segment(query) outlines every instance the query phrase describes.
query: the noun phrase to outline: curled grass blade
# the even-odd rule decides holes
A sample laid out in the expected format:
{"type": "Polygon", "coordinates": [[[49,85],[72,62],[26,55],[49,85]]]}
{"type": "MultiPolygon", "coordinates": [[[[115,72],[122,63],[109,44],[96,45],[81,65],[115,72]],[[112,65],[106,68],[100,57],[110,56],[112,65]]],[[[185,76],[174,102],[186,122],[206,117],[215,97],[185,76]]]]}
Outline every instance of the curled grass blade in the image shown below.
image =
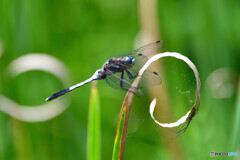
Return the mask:
{"type": "MultiPolygon", "coordinates": [[[[190,110],[183,119],[180,120],[181,123],[175,122],[178,124],[171,125],[167,124],[163,125],[160,126],[164,127],[168,127],[177,126],[184,122],[188,122],[186,128],[185,126],[184,131],[186,130],[192,119],[195,115],[198,109],[198,106],[200,98],[200,87],[201,83],[199,78],[199,74],[194,64],[186,57],[178,53],[174,52],[167,52],[163,53],[160,53],[150,58],[140,70],[138,75],[139,75],[135,80],[132,85],[133,87],[131,87],[124,100],[120,114],[117,130],[117,134],[116,134],[113,153],[113,157],[112,160],[123,160],[124,156],[126,139],[127,133],[128,122],[131,106],[133,100],[134,94],[134,90],[131,89],[134,87],[137,88],[139,82],[144,72],[150,65],[150,64],[159,59],[165,57],[173,57],[182,60],[186,63],[187,63],[189,67],[193,70],[196,80],[197,84],[196,85],[196,97],[194,106],[192,106],[190,110]]],[[[152,108],[153,111],[153,109],[151,106],[150,109],[152,108]]]]}
{"type": "Polygon", "coordinates": [[[181,118],[177,121],[172,123],[161,123],[156,120],[153,115],[154,108],[156,104],[156,100],[154,99],[151,104],[150,107],[150,114],[152,118],[155,122],[156,123],[161,126],[164,127],[170,128],[180,126],[182,123],[184,127],[177,132],[177,136],[184,132],[187,128],[191,122],[193,118],[197,113],[200,99],[200,88],[201,84],[198,71],[196,67],[188,58],[184,56],[179,53],[175,52],[163,52],[165,53],[158,54],[150,58],[147,62],[142,68],[139,72],[139,75],[142,75],[144,71],[148,68],[150,64],[159,59],[165,57],[173,57],[183,61],[191,68],[193,72],[196,79],[196,96],[194,105],[191,108],[186,114],[186,115],[181,118]]]}

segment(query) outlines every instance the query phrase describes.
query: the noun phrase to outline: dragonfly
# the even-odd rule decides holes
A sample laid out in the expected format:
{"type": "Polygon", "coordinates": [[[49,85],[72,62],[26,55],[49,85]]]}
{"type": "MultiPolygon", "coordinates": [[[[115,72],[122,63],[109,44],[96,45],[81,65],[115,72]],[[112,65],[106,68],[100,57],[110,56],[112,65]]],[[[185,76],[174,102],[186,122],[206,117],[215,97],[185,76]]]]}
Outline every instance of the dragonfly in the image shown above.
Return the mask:
{"type": "MultiPolygon", "coordinates": [[[[105,62],[101,69],[99,69],[94,73],[92,77],[82,82],[53,94],[45,100],[48,101],[55,99],[84,85],[95,80],[105,80],[109,86],[120,90],[133,92],[134,94],[137,93],[141,95],[144,95],[140,88],[133,87],[131,84],[134,79],[138,76],[138,73],[141,68],[149,58],[162,48],[163,44],[160,40],[155,42],[151,43],[137,49],[123,53],[118,56],[110,58],[107,62],[105,62]]],[[[143,76],[160,84],[162,82],[161,78],[158,73],[153,71],[148,70],[144,72],[143,76]]]]}

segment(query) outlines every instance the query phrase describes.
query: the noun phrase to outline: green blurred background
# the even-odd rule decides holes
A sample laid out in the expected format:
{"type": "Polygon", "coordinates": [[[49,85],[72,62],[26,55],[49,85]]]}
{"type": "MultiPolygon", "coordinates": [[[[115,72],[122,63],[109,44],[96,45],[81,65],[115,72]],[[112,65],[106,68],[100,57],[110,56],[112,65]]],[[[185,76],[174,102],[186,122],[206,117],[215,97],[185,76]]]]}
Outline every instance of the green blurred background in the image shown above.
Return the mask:
{"type": "MultiPolygon", "coordinates": [[[[132,49],[141,29],[139,19],[139,1],[131,1],[125,0],[117,1],[77,0],[49,0],[0,0],[0,94],[5,96],[21,105],[31,105],[35,106],[44,104],[47,97],[57,91],[87,79],[111,57],[132,49]],[[30,71],[11,78],[6,69],[10,63],[21,56],[31,53],[42,53],[50,55],[63,62],[70,73],[69,80],[65,86],[60,80],[51,74],[41,71],[30,71]]],[[[164,45],[163,51],[175,51],[187,56],[194,62],[198,69],[202,83],[201,92],[200,109],[187,131],[174,140],[180,149],[180,153],[175,153],[168,147],[168,143],[161,134],[161,128],[152,121],[148,112],[149,99],[135,97],[130,117],[130,123],[126,146],[125,159],[152,159],[173,159],[171,154],[179,154],[179,159],[212,159],[209,155],[211,151],[220,152],[240,152],[240,91],[238,86],[240,66],[240,1],[234,0],[228,1],[218,0],[206,1],[208,0],[182,1],[171,0],[167,1],[159,0],[157,4],[157,16],[159,23],[159,32],[164,45]]],[[[0,159],[42,160],[53,159],[87,159],[87,130],[88,110],[91,85],[87,85],[65,96],[71,101],[70,106],[61,114],[54,118],[43,122],[26,122],[18,120],[1,111],[0,116],[0,159]]],[[[101,159],[111,159],[118,118],[125,93],[111,88],[103,82],[98,82],[101,106],[101,159]]],[[[175,85],[176,77],[169,80],[171,86],[175,85]]],[[[178,114],[182,115],[186,113],[187,108],[178,114]]],[[[171,103],[177,104],[182,102],[175,101],[171,103]]],[[[177,64],[171,67],[178,68],[177,64]]],[[[170,87],[169,92],[175,89],[170,87]]],[[[238,157],[228,157],[229,159],[238,157]]]]}

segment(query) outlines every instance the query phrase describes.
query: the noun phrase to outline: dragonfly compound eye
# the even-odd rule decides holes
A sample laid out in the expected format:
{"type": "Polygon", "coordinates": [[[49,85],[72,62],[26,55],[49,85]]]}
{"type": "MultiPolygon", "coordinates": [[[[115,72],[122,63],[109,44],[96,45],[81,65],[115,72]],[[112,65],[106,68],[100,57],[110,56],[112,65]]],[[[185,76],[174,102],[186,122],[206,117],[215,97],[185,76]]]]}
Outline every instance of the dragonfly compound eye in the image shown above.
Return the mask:
{"type": "Polygon", "coordinates": [[[129,64],[133,62],[134,63],[132,60],[136,61],[130,56],[127,56],[125,61],[126,61],[127,64],[129,64]]]}
{"type": "Polygon", "coordinates": [[[133,57],[132,59],[132,64],[134,64],[135,63],[135,59],[133,57]]]}

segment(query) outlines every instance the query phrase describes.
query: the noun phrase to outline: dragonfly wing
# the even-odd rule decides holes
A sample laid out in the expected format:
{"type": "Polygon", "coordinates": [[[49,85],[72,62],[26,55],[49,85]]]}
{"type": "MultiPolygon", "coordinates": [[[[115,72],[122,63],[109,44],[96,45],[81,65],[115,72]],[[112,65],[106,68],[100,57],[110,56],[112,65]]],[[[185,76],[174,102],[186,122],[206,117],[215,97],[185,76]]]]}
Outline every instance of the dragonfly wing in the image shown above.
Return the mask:
{"type": "Polygon", "coordinates": [[[162,79],[158,73],[154,71],[149,70],[145,70],[145,72],[144,72],[140,81],[140,84],[138,85],[143,86],[153,86],[160,85],[162,83],[162,79]]]}
{"type": "MultiPolygon", "coordinates": [[[[145,70],[142,76],[138,86],[140,86],[137,88],[143,88],[143,86],[153,86],[160,85],[162,83],[162,79],[160,75],[156,72],[148,69],[146,70],[145,70]]],[[[128,78],[130,77],[125,74],[127,74],[125,71],[124,80],[125,80],[131,83],[133,82],[138,75],[139,71],[142,68],[140,67],[133,66],[133,67],[128,69],[128,71],[134,78],[132,79],[128,78]]]]}
{"type": "MultiPolygon", "coordinates": [[[[160,85],[162,83],[162,79],[160,75],[156,72],[148,69],[146,70],[145,70],[140,81],[139,86],[138,88],[142,88],[144,86],[153,86],[160,85]]],[[[127,71],[124,71],[124,75],[123,80],[127,81],[128,83],[132,84],[135,79],[138,75],[139,71],[140,70],[142,66],[140,65],[135,65],[130,68],[127,69],[127,71]]],[[[122,75],[121,71],[120,73],[115,73],[116,76],[121,77],[121,73],[122,75]]]]}
{"type": "MultiPolygon", "coordinates": [[[[114,57],[117,58],[127,56],[132,56],[135,60],[134,66],[128,67],[134,75],[136,75],[145,63],[147,62],[148,58],[155,54],[158,51],[162,48],[163,44],[161,41],[156,41],[158,42],[151,43],[142,47],[138,48],[138,49],[123,53],[121,56],[114,57]]],[[[119,66],[124,65],[121,67],[126,67],[126,64],[118,64],[119,66]]]]}
{"type": "Polygon", "coordinates": [[[116,57],[130,56],[134,56],[136,57],[138,56],[142,56],[149,57],[153,55],[162,48],[163,44],[161,41],[157,41],[146,45],[134,50],[128,51],[123,53],[116,57]]]}
{"type": "Polygon", "coordinates": [[[152,43],[151,43],[141,47],[135,50],[136,54],[139,56],[144,55],[144,56],[148,57],[153,55],[162,48],[163,44],[161,41],[157,41],[152,43]]]}
{"type": "MultiPolygon", "coordinates": [[[[122,90],[125,91],[129,91],[129,90],[135,93],[138,93],[143,95],[143,92],[137,88],[132,86],[131,83],[130,84],[127,80],[129,78],[126,78],[126,80],[124,78],[122,79],[117,75],[120,73],[111,74],[110,72],[112,71],[108,71],[107,70],[108,74],[105,79],[105,82],[110,86],[116,89],[122,90]],[[121,84],[122,82],[122,86],[121,84]]],[[[128,77],[127,76],[126,72],[125,74],[124,72],[124,77],[128,77]]]]}

